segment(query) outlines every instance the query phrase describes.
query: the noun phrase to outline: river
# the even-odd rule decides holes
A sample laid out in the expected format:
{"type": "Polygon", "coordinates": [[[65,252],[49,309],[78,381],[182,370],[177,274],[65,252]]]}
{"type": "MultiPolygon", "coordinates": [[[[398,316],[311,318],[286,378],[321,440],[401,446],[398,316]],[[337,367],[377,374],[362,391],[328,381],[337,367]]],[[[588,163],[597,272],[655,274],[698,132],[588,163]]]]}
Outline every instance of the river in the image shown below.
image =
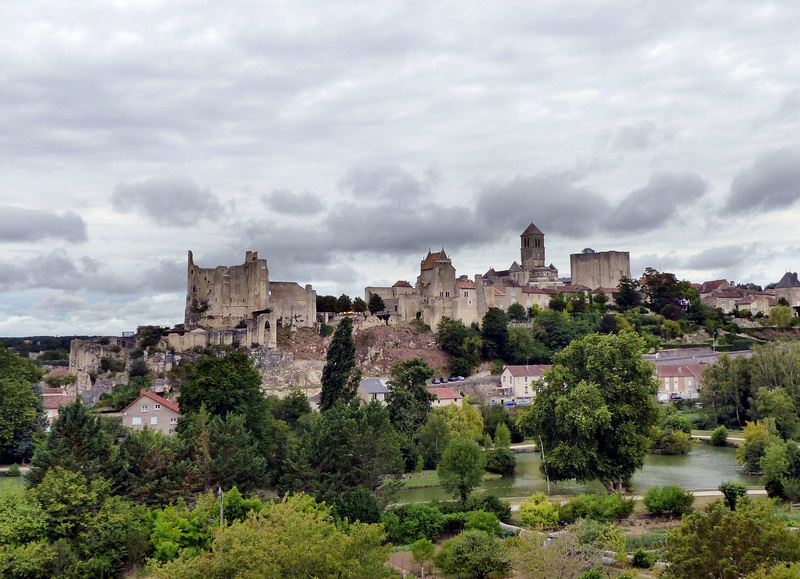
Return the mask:
{"type": "MultiPolygon", "coordinates": [[[[735,460],[735,448],[717,447],[700,443],[685,455],[648,455],[643,469],[634,475],[632,492],[641,493],[652,487],[674,484],[688,490],[716,489],[722,481],[736,481],[752,487],[760,485],[760,476],[744,475],[735,460]]],[[[537,453],[516,454],[517,466],[514,476],[484,482],[478,490],[494,494],[501,498],[527,497],[537,492],[547,492],[547,483],[539,471],[541,460],[537,453]]],[[[402,490],[397,498],[398,502],[422,502],[437,499],[451,499],[441,487],[402,490]]],[[[582,484],[569,481],[551,484],[551,494],[576,495],[585,492],[604,492],[605,490],[599,482],[582,484]]]]}

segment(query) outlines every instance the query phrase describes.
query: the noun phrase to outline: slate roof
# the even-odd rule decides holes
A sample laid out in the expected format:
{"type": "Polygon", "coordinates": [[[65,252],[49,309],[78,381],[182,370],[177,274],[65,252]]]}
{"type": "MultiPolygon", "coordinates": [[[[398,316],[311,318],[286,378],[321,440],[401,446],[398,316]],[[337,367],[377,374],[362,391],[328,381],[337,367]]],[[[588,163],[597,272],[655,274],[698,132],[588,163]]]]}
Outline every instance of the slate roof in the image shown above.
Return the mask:
{"type": "Polygon", "coordinates": [[[362,378],[359,385],[359,391],[362,390],[368,394],[388,394],[390,391],[384,383],[384,379],[378,378],[362,378]]]}
{"type": "Polygon", "coordinates": [[[782,289],[789,288],[800,287],[800,280],[798,280],[798,274],[795,272],[786,272],[779,282],[776,284],[775,289],[782,289]]]}

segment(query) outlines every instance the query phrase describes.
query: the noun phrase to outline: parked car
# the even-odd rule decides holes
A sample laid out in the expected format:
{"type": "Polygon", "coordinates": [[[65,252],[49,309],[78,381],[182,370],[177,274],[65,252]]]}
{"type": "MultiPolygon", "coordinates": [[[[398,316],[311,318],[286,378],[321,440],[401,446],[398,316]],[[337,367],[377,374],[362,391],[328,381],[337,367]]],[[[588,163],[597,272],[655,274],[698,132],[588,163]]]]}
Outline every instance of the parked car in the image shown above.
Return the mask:
{"type": "Polygon", "coordinates": [[[436,385],[440,384],[440,382],[441,382],[439,378],[434,378],[432,383],[436,385]]]}

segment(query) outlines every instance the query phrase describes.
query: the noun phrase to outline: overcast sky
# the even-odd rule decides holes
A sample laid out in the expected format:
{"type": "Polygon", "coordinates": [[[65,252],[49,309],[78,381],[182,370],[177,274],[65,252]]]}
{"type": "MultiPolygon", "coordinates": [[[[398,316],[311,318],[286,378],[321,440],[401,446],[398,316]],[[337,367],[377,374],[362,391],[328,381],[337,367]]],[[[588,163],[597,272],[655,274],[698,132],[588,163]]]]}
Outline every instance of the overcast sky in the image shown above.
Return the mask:
{"type": "Polygon", "coordinates": [[[584,249],[630,251],[634,276],[650,266],[692,281],[721,278],[767,284],[800,267],[800,2],[704,1],[410,1],[270,2],[111,0],[75,2],[30,0],[0,3],[0,319],[0,335],[65,334],[117,334],[143,324],[174,325],[184,318],[187,250],[201,267],[241,264],[248,249],[268,259],[271,280],[311,283],[318,293],[363,295],[363,286],[414,280],[427,250],[445,248],[459,274],[472,275],[519,261],[519,235],[532,220],[545,234],[546,258],[568,277],[570,254],[584,249]]]}

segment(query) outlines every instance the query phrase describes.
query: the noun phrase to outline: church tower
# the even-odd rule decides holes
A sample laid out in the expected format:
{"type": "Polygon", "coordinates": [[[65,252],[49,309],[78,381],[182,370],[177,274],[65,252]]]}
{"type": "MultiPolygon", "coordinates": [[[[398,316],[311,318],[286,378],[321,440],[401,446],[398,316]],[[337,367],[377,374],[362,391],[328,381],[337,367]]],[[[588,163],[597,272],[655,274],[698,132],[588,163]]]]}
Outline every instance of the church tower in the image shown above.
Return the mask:
{"type": "Polygon", "coordinates": [[[545,257],[544,234],[531,222],[527,228],[521,235],[521,254],[522,268],[526,274],[530,275],[534,268],[541,268],[545,267],[545,257]]]}

